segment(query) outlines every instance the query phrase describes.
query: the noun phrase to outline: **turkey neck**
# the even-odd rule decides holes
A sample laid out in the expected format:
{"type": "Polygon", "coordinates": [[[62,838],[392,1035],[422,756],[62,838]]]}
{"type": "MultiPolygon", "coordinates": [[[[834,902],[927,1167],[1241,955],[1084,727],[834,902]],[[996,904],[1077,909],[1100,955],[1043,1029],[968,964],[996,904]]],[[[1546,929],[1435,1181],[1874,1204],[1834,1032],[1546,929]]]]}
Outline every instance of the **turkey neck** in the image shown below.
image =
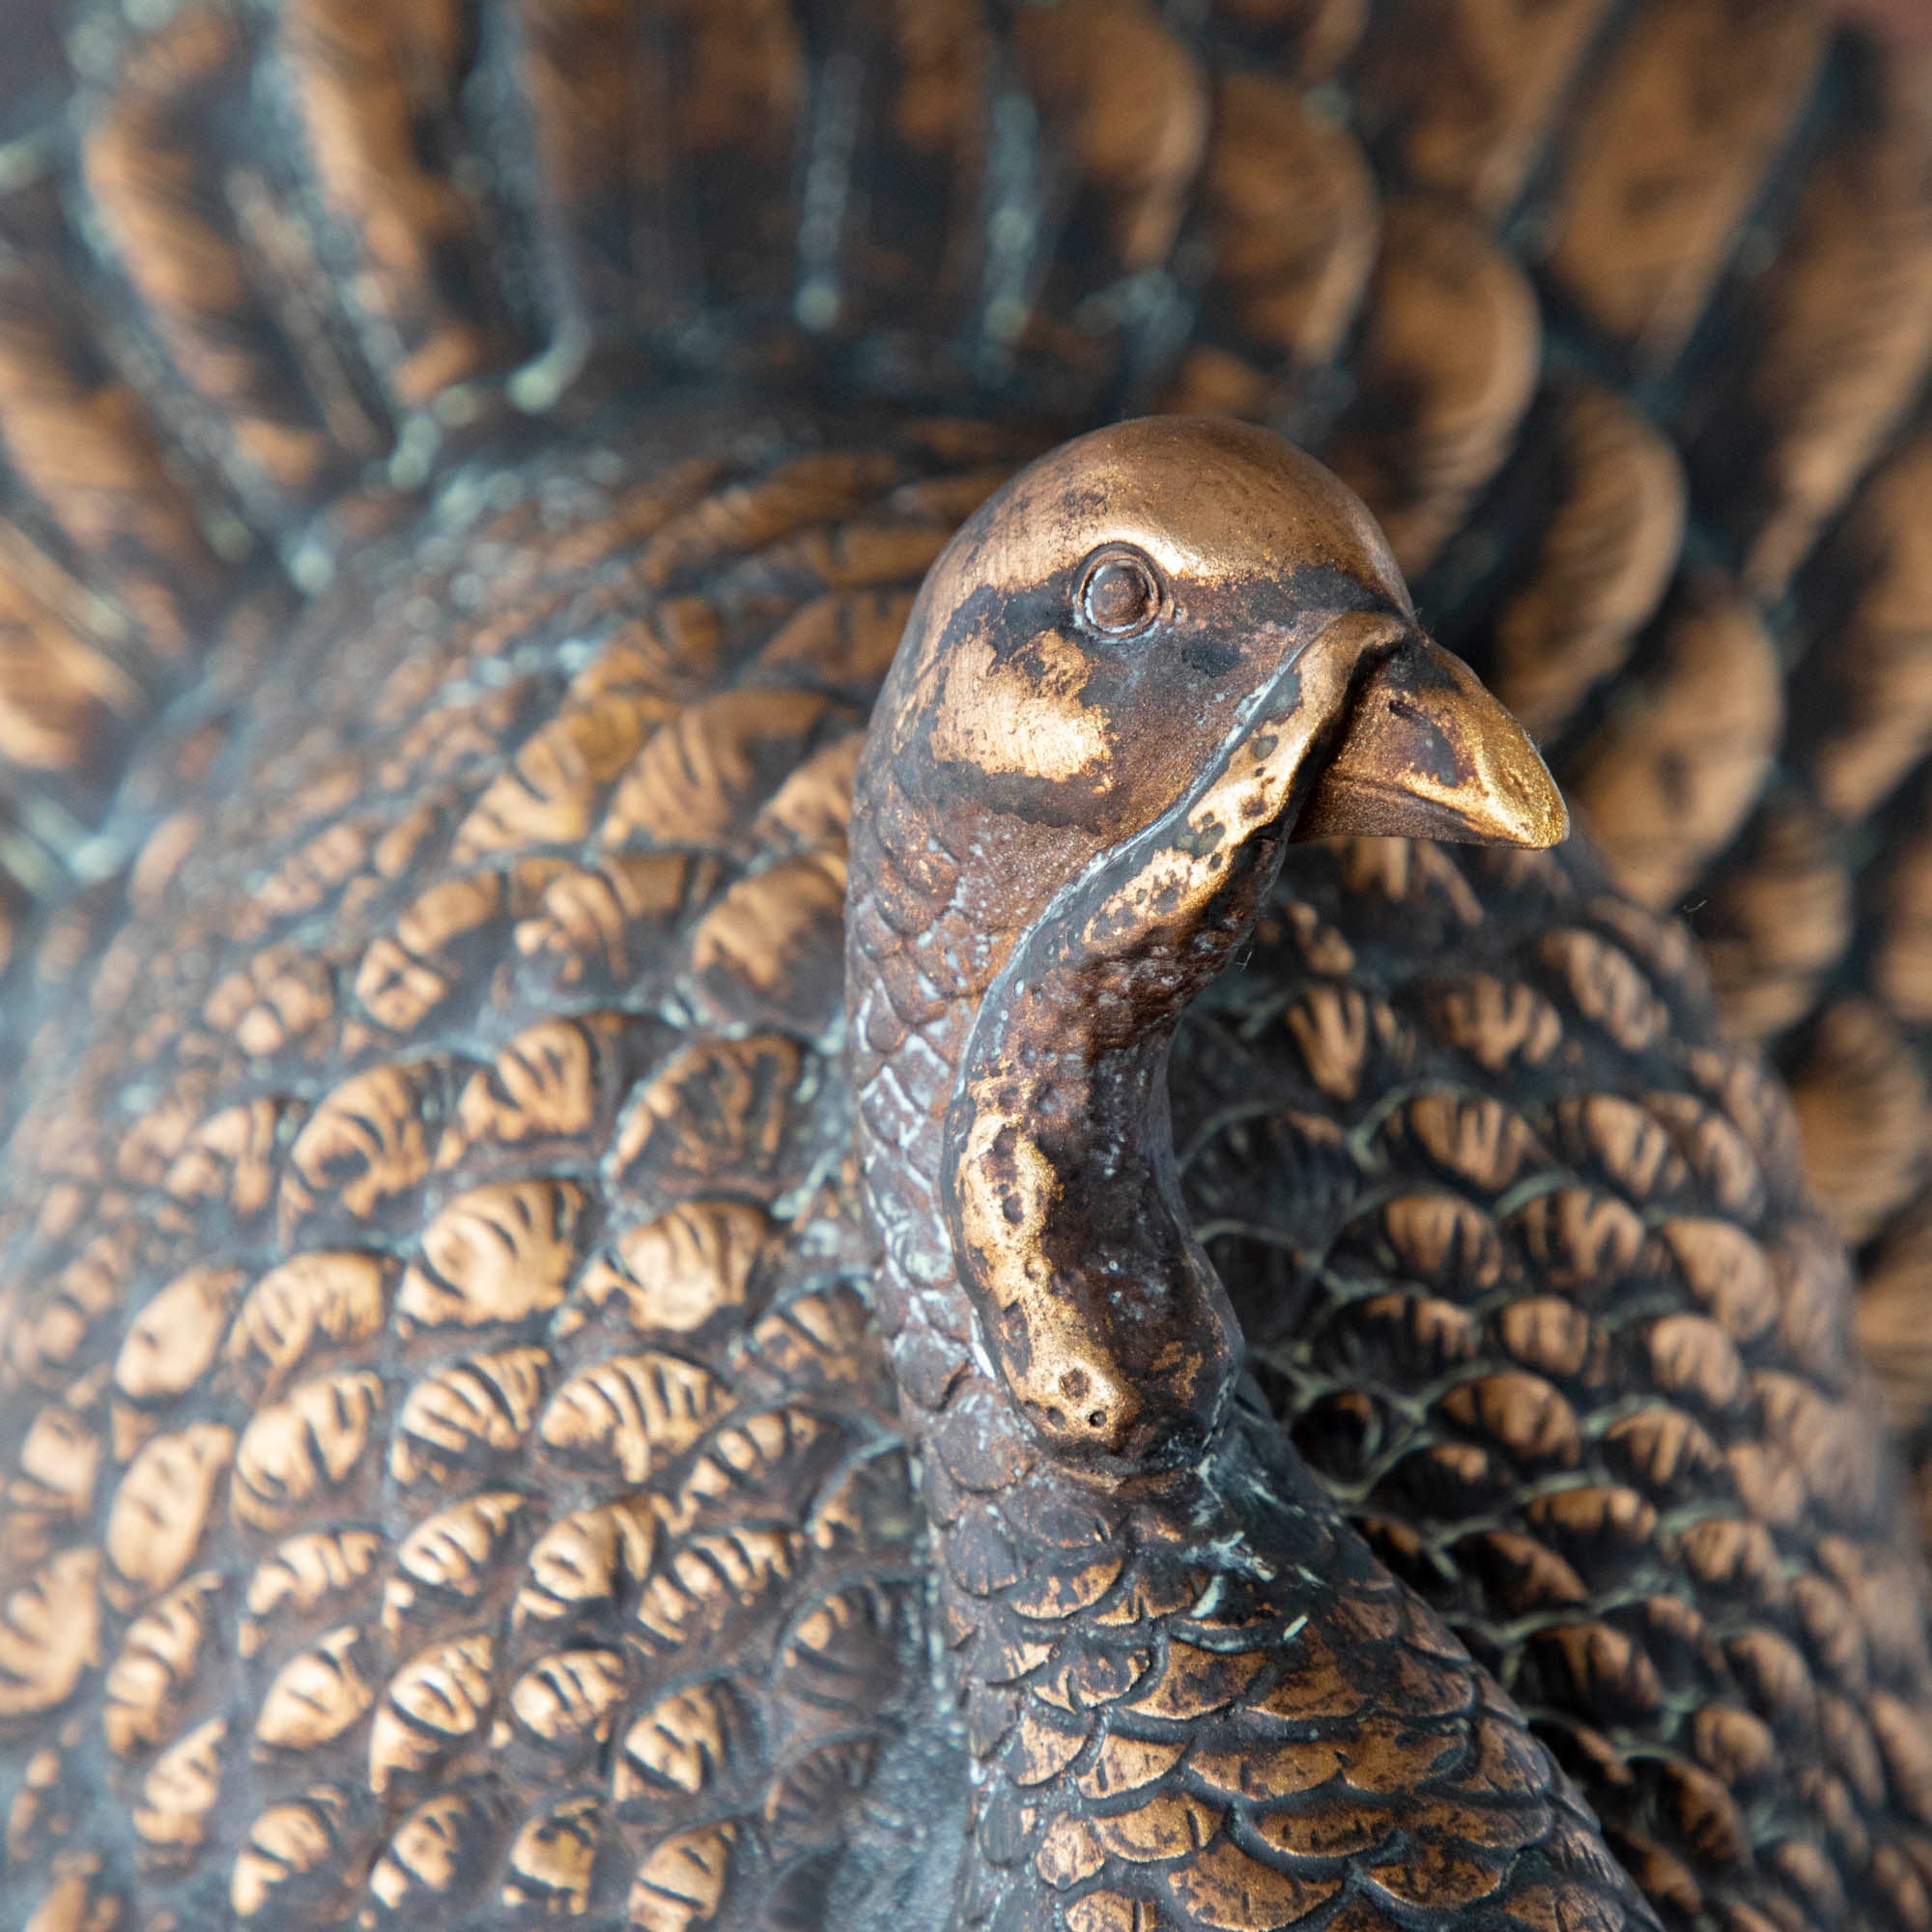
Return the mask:
{"type": "Polygon", "coordinates": [[[846,996],[863,1190],[881,1249],[877,1284],[906,1427],[922,1450],[943,1597],[955,1638],[979,1622],[974,1587],[992,1549],[1026,1550],[1039,1521],[1072,1515],[1113,1544],[1148,1510],[1179,1522],[1211,1497],[1210,1466],[1225,1430],[1241,1347],[1232,1308],[1179,1205],[1166,1094],[1167,1053],[1180,1014],[1241,942],[1279,866],[1283,841],[1272,829],[1248,836],[1208,869],[1178,849],[1172,821],[1112,847],[1078,827],[1042,828],[980,807],[935,814],[900,786],[889,757],[867,756],[854,802],[846,996]]]}

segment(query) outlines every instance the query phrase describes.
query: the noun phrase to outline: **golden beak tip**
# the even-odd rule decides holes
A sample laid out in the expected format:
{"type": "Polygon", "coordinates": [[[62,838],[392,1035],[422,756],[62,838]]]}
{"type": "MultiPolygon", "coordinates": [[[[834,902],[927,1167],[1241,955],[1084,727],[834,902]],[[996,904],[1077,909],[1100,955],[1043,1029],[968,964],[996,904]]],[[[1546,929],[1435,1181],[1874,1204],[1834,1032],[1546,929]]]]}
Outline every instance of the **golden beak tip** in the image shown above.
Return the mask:
{"type": "Polygon", "coordinates": [[[1531,849],[1547,849],[1562,843],[1570,832],[1570,817],[1562,793],[1525,734],[1520,758],[1511,761],[1513,769],[1496,773],[1487,813],[1470,811],[1471,831],[1486,839],[1531,849]]]}
{"type": "Polygon", "coordinates": [[[1526,731],[1461,661],[1415,633],[1375,667],[1359,691],[1342,738],[1308,801],[1295,836],[1306,838],[1347,834],[1399,835],[1542,849],[1558,844],[1569,835],[1569,815],[1560,791],[1526,731]]]}

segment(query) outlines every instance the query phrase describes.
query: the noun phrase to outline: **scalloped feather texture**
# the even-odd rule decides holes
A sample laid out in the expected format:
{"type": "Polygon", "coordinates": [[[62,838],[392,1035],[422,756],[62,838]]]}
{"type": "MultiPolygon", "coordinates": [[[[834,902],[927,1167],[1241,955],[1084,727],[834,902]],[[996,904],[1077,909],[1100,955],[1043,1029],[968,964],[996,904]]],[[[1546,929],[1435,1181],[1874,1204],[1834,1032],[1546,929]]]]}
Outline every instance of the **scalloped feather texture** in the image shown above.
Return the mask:
{"type": "MultiPolygon", "coordinates": [[[[1333,463],[1381,516],[1433,620],[1535,723],[1625,893],[1695,911],[1723,1019],[1791,1075],[1810,1181],[1868,1264],[1861,1322],[1908,1421],[1932,1410],[1922,1340],[1932,719],[1922,391],[1932,345],[1932,95],[1924,56],[1836,40],[1801,0],[1224,0],[1182,28],[1145,4],[555,0],[60,10],[30,0],[0,101],[0,935],[14,1176],[3,1220],[8,1475],[0,1701],[38,1747],[7,1747],[8,1912],[55,1928],[256,1920],[599,1914],[677,1928],[811,1914],[824,1828],[919,1710],[903,1665],[926,1640],[903,1590],[913,1518],[850,1257],[782,1258],[816,1188],[838,1183],[831,1067],[845,779],[871,685],[944,531],[1036,438],[1122,408],[1217,407],[1273,422],[1333,463]],[[842,437],[731,412],[625,440],[618,426],[701,393],[832,402],[842,437]],[[877,1681],[848,1724],[824,1683],[855,1630],[877,1681]],[[735,1659],[716,1690],[666,1662],[693,1642],[735,1659]],[[588,440],[576,460],[518,468],[503,449],[588,440]],[[916,426],[946,410],[1008,419],[1017,434],[916,426]],[[811,1655],[732,1649],[753,1628],[811,1655]]],[[[1831,1259],[1796,1208],[1791,1120],[1707,1016],[1679,939],[1578,872],[1367,846],[1307,863],[1284,903],[1253,1096],[1202,1128],[1193,1184],[1263,1286],[1295,1254],[1336,1304],[1264,1357],[1313,1462],[1541,1723],[1659,1908],[1738,1931],[1926,1918],[1924,1661],[1831,1259]],[[1237,1213],[1216,1195],[1268,1146],[1313,1177],[1308,1200],[1237,1213]],[[1526,1162],[1505,1186],[1466,1164],[1514,1145],[1526,1162]],[[1646,1389],[1634,1420],[1605,1392],[1606,1363],[1646,1389]]],[[[1066,1908],[1070,1932],[1142,1925],[1121,1900],[1066,1908]]]]}

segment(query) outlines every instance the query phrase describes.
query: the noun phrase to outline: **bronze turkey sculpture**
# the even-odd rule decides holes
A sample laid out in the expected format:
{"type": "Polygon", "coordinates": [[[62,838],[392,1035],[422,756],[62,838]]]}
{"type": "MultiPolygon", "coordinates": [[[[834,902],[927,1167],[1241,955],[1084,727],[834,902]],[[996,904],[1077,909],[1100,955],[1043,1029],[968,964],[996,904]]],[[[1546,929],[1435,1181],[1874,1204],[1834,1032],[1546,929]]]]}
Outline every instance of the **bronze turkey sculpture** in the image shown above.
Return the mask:
{"type": "MultiPolygon", "coordinates": [[[[1397,837],[1280,850],[1285,830],[1415,832],[1418,788],[1462,830],[1522,831],[1536,792],[1466,683],[1429,681],[1394,568],[1333,485],[1255,432],[1131,425],[1035,470],[947,544],[1029,457],[1126,403],[1195,398],[1285,420],[1367,490],[1438,610],[1548,725],[1634,649],[1640,678],[1576,726],[1598,799],[1645,801],[1618,772],[1712,728],[1743,783],[1696,794],[1651,860],[1687,881],[1747,810],[1776,724],[1768,632],[1721,574],[1730,518],[1764,586],[1824,528],[1823,582],[1863,583],[1849,669],[1886,657],[1912,554],[1882,548],[1913,447],[1880,461],[1920,368],[1911,58],[1834,53],[1804,142],[1778,148],[1820,74],[1821,23],[1803,7],[1560,8],[1489,39],[1485,9],[1429,10],[1462,65],[1405,67],[1403,33],[1355,38],[1347,7],[1151,9],[379,8],[313,0],[278,12],[82,21],[75,92],[6,178],[0,427],[9,462],[6,863],[21,886],[4,1206],[0,1918],[53,1928],[224,1925],[1922,1925],[1932,1875],[1932,1688],[1918,1561],[1848,1341],[1844,1264],[1803,1201],[1783,1097],[1717,1030],[1685,936],[1607,889],[1584,851],[1467,853],[1397,837]],[[1340,65],[1383,180],[1502,211],[1540,165],[1555,354],[1584,370],[1530,407],[1539,322],[1527,279],[1465,211],[1378,190],[1314,82],[1340,65]],[[1692,152],[1677,196],[1616,196],[1620,128],[1685,73],[1710,83],[1641,153],[1692,152]],[[1694,443],[1698,557],[1641,647],[1683,522],[1676,459],[1644,412],[1694,443]],[[1743,404],[1669,372],[1713,289],[1743,404]],[[1777,273],[1729,287],[1722,256],[1756,191],[1777,273]],[[847,822],[873,695],[907,626],[939,656],[893,682],[847,822]],[[1815,352],[1851,304],[1874,333],[1859,383],[1815,352]],[[1872,516],[1831,519],[1870,461],[1872,516]],[[1776,85],[1718,85],[1756,48],[1776,85]]],[[[1881,712],[1888,769],[1911,763],[1916,713],[1863,698],[1812,713],[1841,770],[1881,712]]]]}
{"type": "Polygon", "coordinates": [[[1312,464],[1248,428],[1163,417],[1088,435],[1031,467],[969,521],[927,576],[880,701],[855,792],[846,1000],[865,1200],[883,1247],[874,1288],[932,1523],[936,1609],[976,1765],[964,1858],[945,1858],[956,1924],[1293,1923],[1333,1908],[1394,1923],[1406,1907],[1649,1920],[1549,1765],[1433,1618],[1406,1600],[1297,1469],[1256,1404],[1236,1406],[1240,1329],[1179,1201],[1163,1074],[1174,1024],[1250,927],[1295,825],[1465,833],[1544,846],[1564,832],[1562,806],[1527,741],[1459,666],[1418,639],[1402,580],[1365,511],[1312,464]]]}

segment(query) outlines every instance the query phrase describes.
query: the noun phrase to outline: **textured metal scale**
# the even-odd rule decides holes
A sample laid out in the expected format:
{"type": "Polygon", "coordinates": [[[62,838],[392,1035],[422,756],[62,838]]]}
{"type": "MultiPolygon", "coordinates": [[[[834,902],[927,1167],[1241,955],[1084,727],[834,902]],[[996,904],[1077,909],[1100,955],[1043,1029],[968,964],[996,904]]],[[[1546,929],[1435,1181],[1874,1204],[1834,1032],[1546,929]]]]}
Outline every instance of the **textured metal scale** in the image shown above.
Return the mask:
{"type": "Polygon", "coordinates": [[[1865,1324],[1915,1401],[1915,1099],[1913,839],[1859,873],[1865,827],[1916,823],[1917,403],[1927,353],[1921,57],[1853,50],[1802,5],[1399,6],[1365,36],[1349,6],[918,8],[297,5],[80,17],[63,75],[37,38],[3,126],[45,137],[0,196],[0,626],[6,1161],[0,1207],[0,1921],[47,1932],[325,1926],[939,1927],[969,1829],[983,1857],[967,1921],[1075,1931],[1682,1926],[1777,1932],[1932,1920],[1932,1681],[1917,1535],[1853,1340],[1852,1271],[1800,1175],[1876,1253],[1865,1324]],[[1365,496],[1443,631],[1539,728],[1606,860],[1369,839],[1294,850],[1251,948],[1181,1027],[1172,1086],[1182,1186],[1255,1351],[1238,1452],[1295,1509],[1263,1526],[1322,1581],[1214,1598],[1156,1511],[1093,1527],[1037,1511],[1007,1548],[951,1535],[932,1461],[907,1438],[859,1198],[843,1011],[848,812],[867,714],[928,564],[997,483],[1069,427],[1156,402],[1229,409],[1294,431],[1365,496]],[[1005,1647],[992,1691],[948,1709],[934,1662],[1005,1647]],[[1798,1112],[1737,1036],[1779,1041],[1798,1112]],[[1703,958],[1663,909],[1708,892],[1703,958]],[[1652,199],[1619,174],[1639,127],[1652,199]]]}

